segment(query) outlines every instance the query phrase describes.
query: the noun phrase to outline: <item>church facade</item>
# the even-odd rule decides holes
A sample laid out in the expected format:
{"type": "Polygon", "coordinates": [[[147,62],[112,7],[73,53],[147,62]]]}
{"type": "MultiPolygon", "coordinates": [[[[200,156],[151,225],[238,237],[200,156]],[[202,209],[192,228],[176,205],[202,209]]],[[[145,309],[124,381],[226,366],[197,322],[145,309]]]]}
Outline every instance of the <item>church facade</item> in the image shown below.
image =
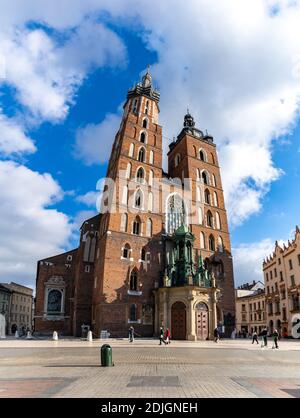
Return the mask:
{"type": "Polygon", "coordinates": [[[50,333],[54,330],[69,335],[81,335],[82,325],[87,325],[97,337],[105,329],[114,337],[126,337],[131,325],[140,336],[149,337],[158,334],[160,326],[169,327],[173,338],[193,340],[210,339],[216,326],[221,326],[227,336],[234,329],[235,311],[233,269],[228,225],[216,148],[213,138],[196,127],[194,119],[188,112],[184,119],[184,125],[176,140],[169,145],[167,174],[163,169],[163,151],[162,128],[159,124],[159,92],[153,88],[151,75],[148,70],[141,82],[128,92],[120,127],[115,137],[102,196],[100,214],[84,222],[81,228],[80,243],[78,249],[39,261],[37,270],[35,328],[39,333],[50,333]]]}

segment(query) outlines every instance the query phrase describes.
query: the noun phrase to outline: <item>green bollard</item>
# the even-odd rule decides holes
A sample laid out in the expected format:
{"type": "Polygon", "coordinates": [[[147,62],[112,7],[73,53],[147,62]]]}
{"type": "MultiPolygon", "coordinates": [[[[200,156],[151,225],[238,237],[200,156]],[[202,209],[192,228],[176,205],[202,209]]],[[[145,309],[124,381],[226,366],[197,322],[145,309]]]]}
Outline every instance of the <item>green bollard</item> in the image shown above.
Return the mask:
{"type": "Polygon", "coordinates": [[[106,344],[104,344],[101,348],[101,366],[104,367],[109,367],[113,366],[112,359],[112,349],[110,345],[106,344]]]}

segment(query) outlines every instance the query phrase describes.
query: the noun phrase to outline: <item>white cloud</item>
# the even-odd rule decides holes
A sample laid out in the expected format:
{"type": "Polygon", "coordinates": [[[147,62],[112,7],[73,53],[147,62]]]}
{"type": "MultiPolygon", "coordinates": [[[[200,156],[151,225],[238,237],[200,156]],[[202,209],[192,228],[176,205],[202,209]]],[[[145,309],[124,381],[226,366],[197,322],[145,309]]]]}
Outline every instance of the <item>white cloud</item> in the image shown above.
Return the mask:
{"type": "Polygon", "coordinates": [[[29,169],[22,165],[3,160],[0,164],[0,193],[1,197],[0,214],[0,280],[5,282],[12,280],[34,285],[36,272],[36,263],[38,259],[54,255],[64,250],[64,246],[67,246],[72,230],[68,217],[50,206],[62,198],[63,192],[60,187],[49,174],[40,174],[29,169]]]}
{"type": "Polygon", "coordinates": [[[15,28],[12,33],[0,32],[0,54],[6,57],[6,75],[5,82],[16,89],[16,96],[19,102],[28,108],[37,121],[47,120],[58,121],[65,118],[72,103],[77,90],[89,72],[94,68],[104,66],[114,66],[123,65],[126,61],[126,50],[118,36],[102,25],[86,19],[80,26],[71,31],[65,33],[66,41],[62,44],[58,43],[54,37],[50,37],[43,29],[34,30],[15,28]]]}
{"type": "Polygon", "coordinates": [[[107,114],[102,122],[98,124],[90,124],[78,130],[76,134],[76,141],[74,153],[77,158],[81,158],[87,165],[103,163],[107,162],[109,158],[113,141],[119,127],[121,119],[119,115],[113,114],[107,114]]]}
{"type": "Polygon", "coordinates": [[[31,153],[35,152],[36,148],[31,138],[25,135],[24,129],[15,119],[6,117],[0,109],[0,155],[7,156],[12,154],[31,153]]]}
{"type": "Polygon", "coordinates": [[[86,205],[92,207],[93,205],[96,209],[96,204],[98,197],[99,199],[100,192],[90,191],[86,193],[87,194],[77,196],[76,199],[76,201],[80,203],[84,203],[86,205]]]}
{"type": "Polygon", "coordinates": [[[264,282],[263,273],[262,268],[263,260],[273,252],[275,247],[274,241],[268,238],[261,241],[248,244],[242,244],[233,248],[232,250],[234,261],[235,287],[245,283],[249,283],[260,280],[260,281],[264,282]]]}

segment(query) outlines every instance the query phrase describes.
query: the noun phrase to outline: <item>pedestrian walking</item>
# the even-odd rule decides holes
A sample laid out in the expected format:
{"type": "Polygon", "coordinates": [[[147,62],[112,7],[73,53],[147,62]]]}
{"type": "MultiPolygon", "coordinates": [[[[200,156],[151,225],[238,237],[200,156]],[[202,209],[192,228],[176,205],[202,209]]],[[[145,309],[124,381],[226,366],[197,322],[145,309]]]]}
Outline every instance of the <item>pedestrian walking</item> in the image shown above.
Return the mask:
{"type": "Polygon", "coordinates": [[[171,329],[167,328],[165,334],[165,340],[166,344],[170,344],[170,336],[171,338],[170,330],[171,329]]]}
{"type": "Polygon", "coordinates": [[[278,343],[279,334],[276,328],[273,333],[273,339],[274,343],[273,344],[273,348],[279,349],[277,348],[279,348],[278,343]]]}
{"type": "Polygon", "coordinates": [[[134,334],[135,334],[133,326],[132,325],[129,329],[129,341],[132,342],[134,341],[134,334]]]}
{"type": "Polygon", "coordinates": [[[258,337],[258,335],[256,331],[254,331],[252,335],[252,345],[255,341],[258,345],[259,344],[258,337]]]}
{"type": "Polygon", "coordinates": [[[218,343],[217,342],[219,341],[220,337],[219,331],[217,327],[214,329],[214,342],[218,343]]]}
{"type": "Polygon", "coordinates": [[[166,346],[166,342],[164,338],[164,328],[162,327],[160,327],[160,331],[159,340],[160,341],[159,345],[162,345],[162,341],[166,346]]]}
{"type": "Polygon", "coordinates": [[[267,333],[267,328],[265,327],[261,333],[261,335],[263,339],[263,346],[266,347],[267,345],[267,337],[268,331],[267,333]]]}

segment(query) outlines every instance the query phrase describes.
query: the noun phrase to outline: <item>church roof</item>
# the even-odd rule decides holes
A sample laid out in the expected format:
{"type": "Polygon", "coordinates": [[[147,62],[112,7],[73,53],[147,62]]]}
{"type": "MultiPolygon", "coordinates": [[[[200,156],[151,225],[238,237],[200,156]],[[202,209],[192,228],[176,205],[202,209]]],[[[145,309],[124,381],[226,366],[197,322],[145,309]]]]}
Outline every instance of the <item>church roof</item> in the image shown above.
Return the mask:
{"type": "Polygon", "coordinates": [[[127,95],[127,99],[138,96],[144,96],[148,97],[158,103],[160,99],[160,94],[157,90],[153,88],[152,83],[152,76],[151,76],[149,67],[149,65],[146,73],[143,77],[141,82],[137,83],[133,88],[129,90],[127,95]]]}

